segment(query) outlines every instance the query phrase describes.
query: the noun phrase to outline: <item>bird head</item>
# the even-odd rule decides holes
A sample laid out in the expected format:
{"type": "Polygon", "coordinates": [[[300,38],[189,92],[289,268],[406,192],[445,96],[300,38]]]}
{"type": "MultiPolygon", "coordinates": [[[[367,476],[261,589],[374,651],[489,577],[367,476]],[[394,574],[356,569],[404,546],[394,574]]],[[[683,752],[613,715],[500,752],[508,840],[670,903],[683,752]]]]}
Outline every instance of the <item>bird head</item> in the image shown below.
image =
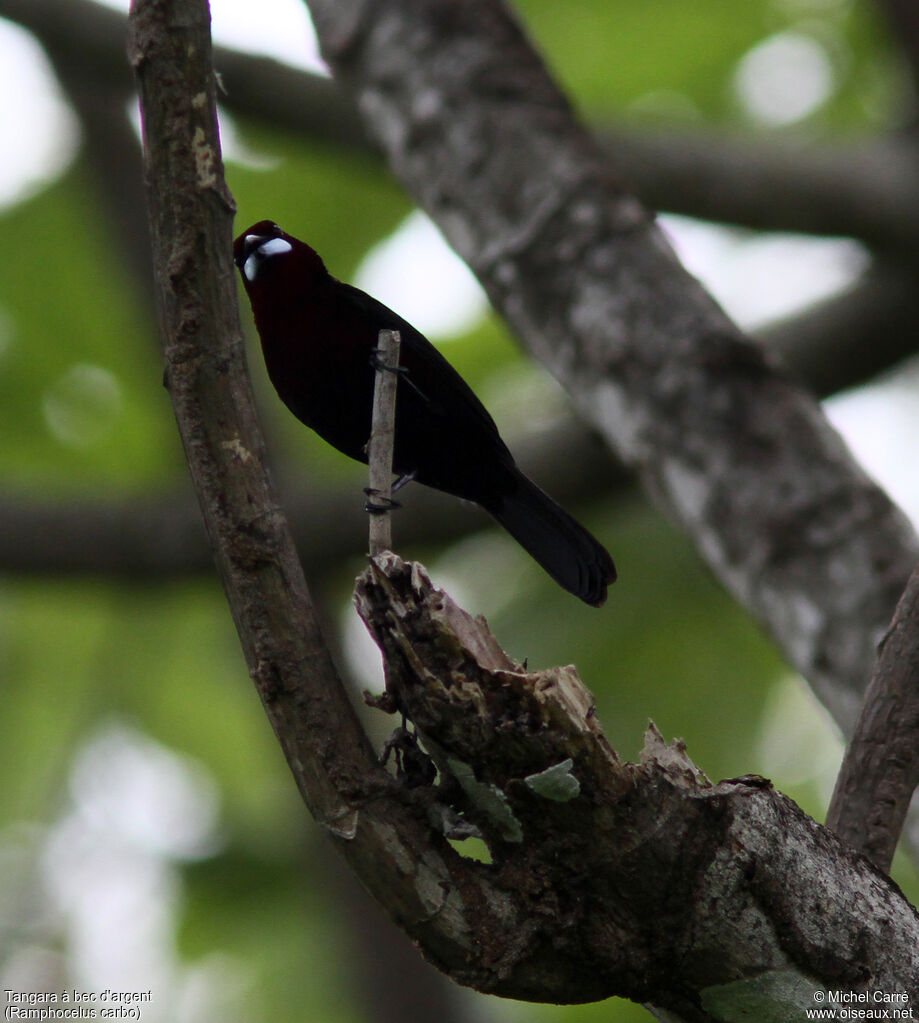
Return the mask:
{"type": "Polygon", "coordinates": [[[283,231],[275,222],[264,220],[251,226],[237,238],[234,244],[234,262],[241,272],[246,289],[263,282],[266,277],[273,276],[284,267],[288,272],[294,268],[300,275],[325,273],[325,267],[317,253],[307,245],[283,231]]]}

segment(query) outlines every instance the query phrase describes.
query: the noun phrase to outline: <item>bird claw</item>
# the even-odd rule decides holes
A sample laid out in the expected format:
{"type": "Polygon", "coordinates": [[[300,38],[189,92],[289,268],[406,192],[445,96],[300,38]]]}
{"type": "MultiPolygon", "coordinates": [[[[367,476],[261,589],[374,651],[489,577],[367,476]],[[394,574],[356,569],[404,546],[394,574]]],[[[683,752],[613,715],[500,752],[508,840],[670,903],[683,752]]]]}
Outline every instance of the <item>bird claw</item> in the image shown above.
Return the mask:
{"type": "MultiPolygon", "coordinates": [[[[382,514],[391,510],[402,508],[402,504],[391,497],[385,498],[374,488],[366,487],[363,491],[368,498],[377,500],[369,500],[365,503],[364,510],[371,514],[382,514]]],[[[415,471],[401,475],[394,481],[390,489],[392,495],[415,479],[415,471]]]]}
{"type": "Polygon", "coordinates": [[[363,491],[368,498],[364,505],[365,512],[376,515],[385,513],[402,507],[401,503],[394,500],[390,497],[385,499],[375,488],[366,487],[363,491]]]}
{"type": "Polygon", "coordinates": [[[380,349],[376,348],[371,350],[369,358],[370,365],[376,371],[381,371],[394,373],[410,387],[425,403],[429,403],[429,399],[412,380],[409,367],[400,365],[392,366],[382,361],[380,349]]]}
{"type": "Polygon", "coordinates": [[[375,348],[371,350],[369,358],[370,365],[374,370],[379,371],[391,372],[397,375],[404,376],[408,375],[408,368],[400,365],[393,366],[384,362],[381,357],[383,353],[381,348],[375,348]]]}

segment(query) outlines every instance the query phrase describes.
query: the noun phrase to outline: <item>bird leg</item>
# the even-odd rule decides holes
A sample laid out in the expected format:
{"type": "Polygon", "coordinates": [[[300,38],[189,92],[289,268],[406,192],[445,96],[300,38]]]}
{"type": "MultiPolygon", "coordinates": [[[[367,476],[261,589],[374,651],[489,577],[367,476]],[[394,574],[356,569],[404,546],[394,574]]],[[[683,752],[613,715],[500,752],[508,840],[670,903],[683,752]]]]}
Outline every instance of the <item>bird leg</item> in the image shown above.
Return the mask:
{"type": "Polygon", "coordinates": [[[383,498],[375,488],[366,487],[362,490],[368,499],[365,503],[364,508],[365,512],[375,515],[383,514],[392,510],[398,509],[402,507],[401,503],[393,500],[392,498],[383,498]]]}
{"type": "MultiPolygon", "coordinates": [[[[366,487],[363,491],[369,500],[364,504],[364,510],[371,514],[382,514],[388,511],[398,509],[402,507],[401,503],[390,498],[381,500],[381,496],[374,488],[366,487]]],[[[415,478],[415,471],[399,475],[392,485],[390,493],[395,493],[415,478]]]]}
{"type": "Polygon", "coordinates": [[[391,493],[395,493],[406,485],[414,480],[417,472],[413,469],[411,472],[400,474],[392,486],[391,493]]]}
{"type": "Polygon", "coordinates": [[[396,374],[401,379],[427,404],[429,404],[429,399],[411,379],[409,368],[401,365],[393,366],[383,363],[380,357],[380,349],[374,348],[370,354],[369,361],[372,368],[376,371],[380,370],[396,374]]]}

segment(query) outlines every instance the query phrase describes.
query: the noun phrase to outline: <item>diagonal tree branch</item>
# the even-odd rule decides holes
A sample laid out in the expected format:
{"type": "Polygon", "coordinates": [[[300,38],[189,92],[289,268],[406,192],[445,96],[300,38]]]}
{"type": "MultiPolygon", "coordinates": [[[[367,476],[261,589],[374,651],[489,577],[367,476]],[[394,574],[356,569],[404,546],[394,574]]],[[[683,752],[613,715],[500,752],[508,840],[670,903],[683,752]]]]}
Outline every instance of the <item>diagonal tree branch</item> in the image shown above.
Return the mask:
{"type": "Polygon", "coordinates": [[[827,824],[851,845],[872,859],[882,870],[889,871],[912,795],[919,781],[919,604],[919,569],[915,569],[899,603],[890,628],[881,644],[878,662],[839,775],[827,817],[827,824]]]}

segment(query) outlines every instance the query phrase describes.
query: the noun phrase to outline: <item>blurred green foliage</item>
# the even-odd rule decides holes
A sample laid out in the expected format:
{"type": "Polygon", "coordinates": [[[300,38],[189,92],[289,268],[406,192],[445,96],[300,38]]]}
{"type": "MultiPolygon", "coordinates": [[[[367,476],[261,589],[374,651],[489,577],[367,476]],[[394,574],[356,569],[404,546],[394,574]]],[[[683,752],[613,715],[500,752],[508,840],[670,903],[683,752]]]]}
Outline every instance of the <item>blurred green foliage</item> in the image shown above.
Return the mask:
{"type": "MultiPolygon", "coordinates": [[[[194,964],[216,954],[245,967],[240,996],[246,1020],[321,1019],[343,1023],[368,1019],[356,996],[336,896],[325,885],[317,831],[308,821],[246,672],[219,587],[213,579],[156,584],[7,577],[0,586],[0,843],[25,821],[32,828],[36,864],[46,836],[75,800],[70,781],[75,755],[102,726],[116,719],[201,763],[217,785],[220,826],[210,851],[173,862],[183,893],[174,922],[180,959],[194,964]]],[[[435,574],[456,580],[511,653],[537,666],[574,661],[597,696],[601,718],[616,749],[634,758],[648,720],[687,742],[691,756],[713,778],[776,769],[767,744],[769,716],[792,684],[767,639],[712,581],[684,540],[638,497],[573,509],[614,551],[622,576],[602,613],[581,606],[551,584],[508,539],[491,533],[465,540],[457,550],[426,552],[435,574]]],[[[99,212],[102,197],[81,161],[62,178],[20,205],[0,211],[5,270],[0,276],[0,464],[9,493],[58,497],[158,492],[175,484],[184,467],[161,374],[156,337],[99,212]]],[[[758,40],[792,28],[825,41],[840,78],[835,93],[799,130],[858,132],[892,119],[899,72],[868,3],[824,0],[703,0],[699,2],[606,0],[519,0],[520,15],[580,108],[595,118],[625,111],[635,119],[651,94],[681,97],[693,115],[716,122],[743,121],[729,87],[738,62],[758,40]]],[[[227,170],[242,225],[270,216],[311,240],[336,275],[348,280],[370,247],[398,227],[412,205],[387,175],[358,160],[246,124],[239,126],[248,147],[275,162],[266,171],[231,163],[227,170]]],[[[494,317],[450,345],[450,358],[495,406],[532,373],[494,317]]],[[[273,449],[280,460],[316,474],[353,474],[346,460],[324,448],[279,408],[253,348],[253,371],[273,449]]],[[[482,998],[481,1010],[503,1020],[624,1023],[651,1018],[643,1009],[619,1001],[581,1007],[520,1006],[482,998]]],[[[788,790],[818,817],[827,795],[821,777],[791,771],[788,790]]],[[[10,958],[36,937],[21,921],[0,920],[3,951],[10,958]]],[[[801,697],[817,740],[832,751],[832,731],[801,697]]],[[[350,565],[323,588],[346,601],[350,565]]]]}
{"type": "Polygon", "coordinates": [[[890,117],[899,70],[894,64],[875,5],[851,0],[755,0],[741,5],[728,0],[682,3],[677,0],[653,0],[631,5],[620,0],[579,4],[577,10],[545,0],[521,0],[517,4],[527,28],[579,107],[593,117],[626,111],[641,119],[656,111],[661,118],[690,117],[724,123],[744,122],[731,85],[740,59],[757,44],[778,33],[795,32],[818,41],[834,69],[838,84],[830,98],[801,128],[809,133],[828,130],[862,132],[885,114],[890,117]],[[886,112],[878,109],[886,101],[886,112]]]}

